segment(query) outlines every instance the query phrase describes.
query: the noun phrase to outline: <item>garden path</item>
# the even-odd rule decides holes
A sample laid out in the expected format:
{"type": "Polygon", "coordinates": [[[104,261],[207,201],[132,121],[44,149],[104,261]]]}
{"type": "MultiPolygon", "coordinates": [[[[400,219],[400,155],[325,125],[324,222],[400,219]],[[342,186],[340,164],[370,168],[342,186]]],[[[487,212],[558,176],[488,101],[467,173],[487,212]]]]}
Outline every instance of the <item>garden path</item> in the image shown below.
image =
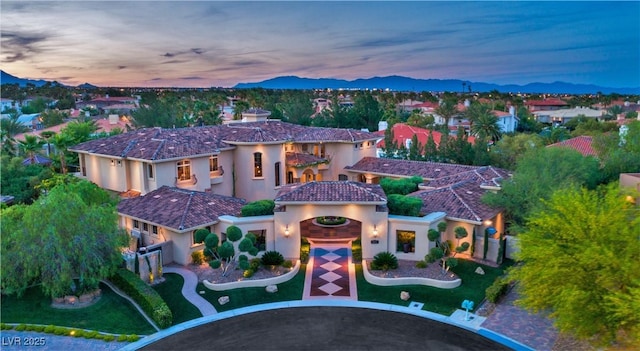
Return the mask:
{"type": "Polygon", "coordinates": [[[303,295],[303,300],[312,299],[345,299],[357,301],[357,293],[355,275],[355,268],[352,261],[351,241],[338,241],[326,242],[310,240],[311,245],[309,259],[307,266],[303,295]]]}
{"type": "Polygon", "coordinates": [[[169,266],[166,266],[162,268],[164,273],[176,273],[183,277],[184,281],[184,284],[181,291],[182,295],[191,303],[198,308],[203,316],[211,315],[218,313],[214,306],[198,294],[196,290],[198,279],[197,275],[193,272],[187,269],[169,266]]]}

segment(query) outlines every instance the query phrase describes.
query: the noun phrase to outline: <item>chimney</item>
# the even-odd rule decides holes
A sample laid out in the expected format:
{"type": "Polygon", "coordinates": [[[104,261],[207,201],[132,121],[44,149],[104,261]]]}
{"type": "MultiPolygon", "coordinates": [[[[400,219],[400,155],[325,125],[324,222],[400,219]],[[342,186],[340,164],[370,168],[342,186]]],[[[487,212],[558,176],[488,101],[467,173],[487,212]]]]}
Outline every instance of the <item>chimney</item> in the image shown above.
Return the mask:
{"type": "Polygon", "coordinates": [[[379,121],[378,125],[378,129],[379,131],[383,131],[387,129],[388,127],[388,122],[386,121],[379,121]]]}
{"type": "Polygon", "coordinates": [[[119,116],[116,114],[110,114],[108,117],[109,123],[110,125],[114,125],[118,124],[119,116]]]}
{"type": "Polygon", "coordinates": [[[509,113],[511,116],[515,116],[515,108],[514,106],[510,106],[509,109],[509,113]]]}
{"type": "Polygon", "coordinates": [[[470,105],[470,101],[467,99],[464,100],[464,105],[465,107],[469,107],[470,105]]]}

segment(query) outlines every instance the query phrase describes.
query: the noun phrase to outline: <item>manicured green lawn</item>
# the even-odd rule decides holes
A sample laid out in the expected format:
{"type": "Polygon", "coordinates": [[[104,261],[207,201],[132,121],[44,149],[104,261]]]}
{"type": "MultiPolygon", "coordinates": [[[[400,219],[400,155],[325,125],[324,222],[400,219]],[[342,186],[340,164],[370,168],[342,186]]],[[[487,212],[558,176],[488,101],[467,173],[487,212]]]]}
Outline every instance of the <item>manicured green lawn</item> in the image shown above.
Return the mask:
{"type": "Polygon", "coordinates": [[[221,312],[252,305],[262,304],[282,301],[301,300],[304,286],[306,265],[302,264],[299,271],[294,278],[284,283],[278,285],[278,292],[272,294],[266,292],[264,287],[256,288],[249,288],[235,289],[226,291],[218,292],[208,289],[201,283],[198,284],[197,291],[205,290],[205,295],[200,295],[213,304],[217,311],[221,312]],[[227,295],[231,300],[226,304],[221,306],[218,302],[218,297],[227,295]]]}
{"type": "Polygon", "coordinates": [[[472,261],[459,260],[459,264],[454,271],[462,280],[462,286],[452,289],[444,289],[415,285],[385,287],[369,284],[364,278],[362,271],[362,265],[356,265],[356,277],[358,292],[358,300],[363,301],[368,301],[408,306],[409,302],[400,299],[400,291],[408,291],[411,296],[410,301],[420,302],[425,304],[422,309],[441,314],[448,315],[460,307],[464,299],[474,301],[476,309],[484,298],[486,289],[496,278],[504,273],[504,269],[513,263],[509,262],[499,268],[496,268],[479,264],[472,261]],[[479,275],[474,272],[478,266],[483,268],[485,275],[479,275]]]}
{"type": "Polygon", "coordinates": [[[173,315],[173,325],[197,318],[202,317],[201,313],[194,305],[187,301],[181,293],[182,286],[184,285],[184,279],[180,275],[172,273],[164,273],[163,276],[165,281],[153,287],[160,295],[168,305],[173,315]]]}
{"type": "Polygon", "coordinates": [[[147,335],[156,332],[153,328],[128,301],[119,296],[106,286],[101,283],[102,297],[93,305],[78,309],[58,309],[51,307],[51,299],[43,294],[38,286],[29,288],[21,298],[11,295],[2,295],[1,314],[0,320],[4,323],[19,323],[51,325],[80,328],[120,334],[130,334],[147,335]]]}

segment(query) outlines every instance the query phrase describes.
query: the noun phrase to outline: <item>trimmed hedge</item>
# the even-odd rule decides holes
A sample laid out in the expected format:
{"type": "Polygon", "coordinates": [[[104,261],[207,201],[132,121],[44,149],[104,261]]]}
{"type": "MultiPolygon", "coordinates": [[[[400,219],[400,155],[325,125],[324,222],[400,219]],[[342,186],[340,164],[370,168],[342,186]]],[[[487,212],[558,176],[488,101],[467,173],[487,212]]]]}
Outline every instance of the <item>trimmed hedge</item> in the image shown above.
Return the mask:
{"type": "Polygon", "coordinates": [[[420,216],[420,211],[423,205],[422,199],[413,197],[405,196],[397,194],[392,194],[387,196],[388,203],[387,204],[389,210],[389,214],[409,216],[417,217],[420,216]]]}
{"type": "Polygon", "coordinates": [[[109,280],[139,304],[146,314],[150,316],[162,330],[172,325],[173,319],[172,312],[159,294],[152,288],[144,282],[134,273],[128,270],[122,268],[117,270],[115,274],[109,280]]]}
{"type": "Polygon", "coordinates": [[[137,335],[133,334],[129,335],[125,334],[116,335],[112,334],[106,334],[93,330],[88,330],[50,325],[46,326],[42,325],[22,324],[14,326],[3,322],[0,326],[0,330],[30,331],[65,336],[69,336],[79,338],[81,337],[87,339],[99,339],[108,342],[116,340],[120,342],[135,342],[141,338],[137,335]]]}
{"type": "Polygon", "coordinates": [[[244,217],[256,216],[267,215],[274,215],[275,202],[272,200],[266,199],[264,200],[260,200],[252,202],[247,204],[241,208],[241,216],[244,217]]]}
{"type": "Polygon", "coordinates": [[[507,293],[509,286],[509,280],[503,277],[498,277],[491,286],[488,287],[485,291],[485,295],[487,300],[492,303],[496,303],[502,297],[507,293]]]}
{"type": "Polygon", "coordinates": [[[406,195],[415,191],[418,190],[418,185],[422,183],[423,179],[418,176],[414,176],[410,178],[395,179],[389,178],[384,178],[380,180],[380,185],[387,196],[388,195],[395,194],[406,195]]]}

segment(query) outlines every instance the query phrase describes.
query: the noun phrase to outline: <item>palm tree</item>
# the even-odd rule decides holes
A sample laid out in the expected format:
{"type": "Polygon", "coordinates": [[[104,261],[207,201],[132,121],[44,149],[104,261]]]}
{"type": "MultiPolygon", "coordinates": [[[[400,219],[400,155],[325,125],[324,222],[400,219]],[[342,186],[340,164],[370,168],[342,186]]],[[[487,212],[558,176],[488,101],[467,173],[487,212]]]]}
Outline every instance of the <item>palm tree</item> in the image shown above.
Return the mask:
{"type": "Polygon", "coordinates": [[[469,120],[471,124],[470,128],[472,134],[483,140],[488,140],[497,141],[501,135],[501,129],[498,123],[498,119],[489,105],[483,104],[471,104],[464,113],[465,117],[469,120]]]}
{"type": "Polygon", "coordinates": [[[242,113],[250,108],[250,106],[248,102],[243,100],[238,100],[234,105],[234,120],[240,120],[242,117],[242,113]]]}
{"type": "Polygon", "coordinates": [[[11,114],[8,118],[4,118],[0,119],[0,138],[2,145],[2,152],[10,155],[15,156],[15,148],[16,144],[15,135],[28,132],[30,129],[29,127],[25,126],[18,122],[18,117],[17,113],[11,114]]]}
{"type": "Polygon", "coordinates": [[[67,148],[75,144],[72,138],[66,133],[60,133],[53,136],[52,142],[56,149],[56,153],[58,154],[60,163],[60,169],[63,175],[67,173],[66,160],[67,148]]]}
{"type": "Polygon", "coordinates": [[[434,112],[445,120],[446,132],[448,134],[448,128],[450,119],[454,116],[458,114],[459,112],[457,108],[457,101],[453,100],[443,100],[441,104],[436,108],[434,112]]]}
{"type": "Polygon", "coordinates": [[[34,135],[25,135],[25,140],[18,141],[20,150],[23,156],[24,155],[30,160],[30,164],[35,164],[37,163],[36,159],[36,155],[40,153],[42,148],[43,142],[40,138],[34,135]]]}

